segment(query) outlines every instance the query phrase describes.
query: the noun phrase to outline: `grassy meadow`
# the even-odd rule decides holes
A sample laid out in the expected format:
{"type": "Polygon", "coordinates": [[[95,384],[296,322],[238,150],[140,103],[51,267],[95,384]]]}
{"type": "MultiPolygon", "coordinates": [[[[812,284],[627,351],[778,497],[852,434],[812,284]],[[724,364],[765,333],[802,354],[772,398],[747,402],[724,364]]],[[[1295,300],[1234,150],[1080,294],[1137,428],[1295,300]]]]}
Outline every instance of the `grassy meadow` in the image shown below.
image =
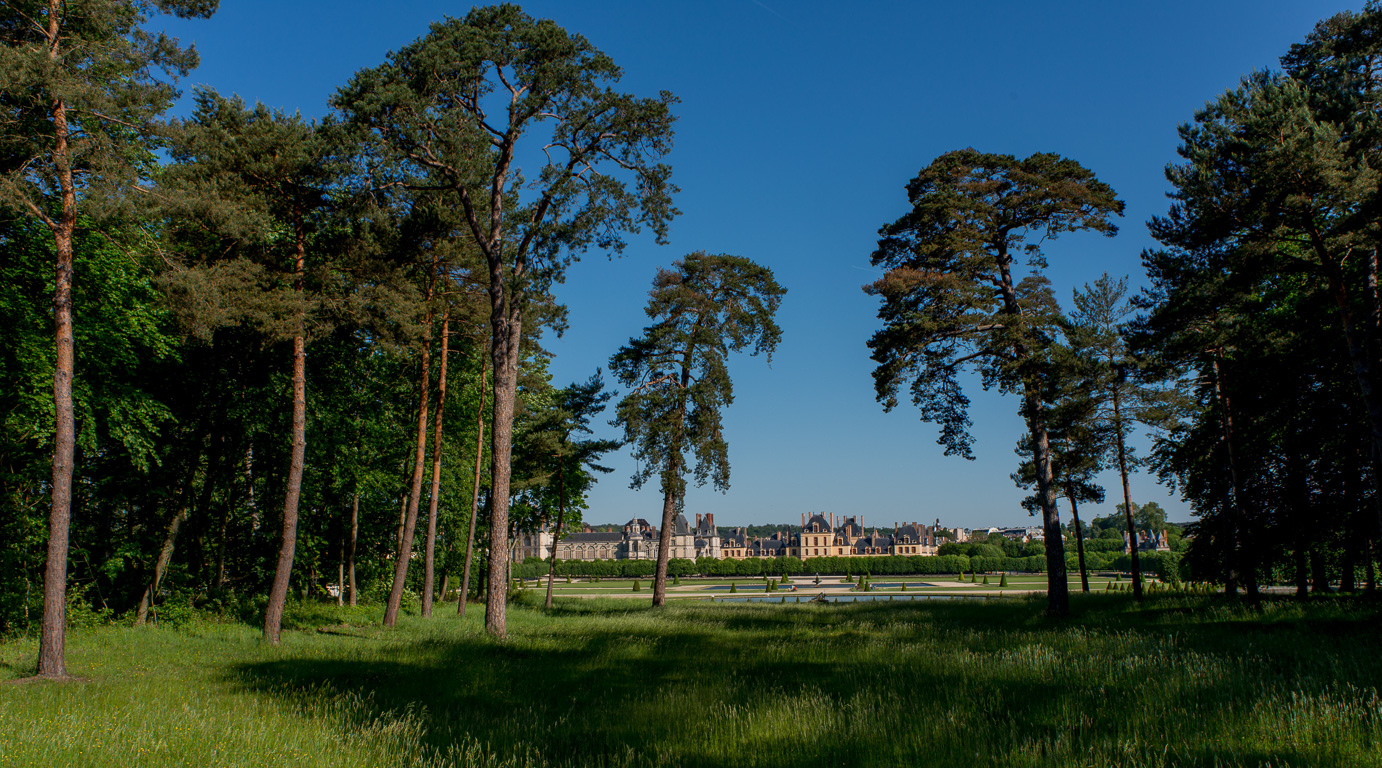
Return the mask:
{"type": "MultiPolygon", "coordinates": [[[[381,628],[379,608],[301,605],[290,611],[282,647],[262,645],[255,627],[194,622],[179,629],[107,627],[72,632],[68,642],[69,669],[81,682],[0,684],[0,768],[16,766],[419,766],[1263,766],[1382,766],[1382,625],[1376,605],[1335,599],[1316,602],[1268,601],[1259,612],[1215,597],[1156,596],[1139,609],[1124,594],[1076,595],[1072,620],[1046,620],[1041,599],[960,600],[817,605],[675,603],[655,613],[640,599],[564,599],[552,613],[514,605],[507,642],[485,637],[479,607],[462,620],[445,604],[430,621],[407,615],[393,631],[381,628]]],[[[0,680],[15,680],[33,672],[35,642],[0,643],[0,680]]]]}

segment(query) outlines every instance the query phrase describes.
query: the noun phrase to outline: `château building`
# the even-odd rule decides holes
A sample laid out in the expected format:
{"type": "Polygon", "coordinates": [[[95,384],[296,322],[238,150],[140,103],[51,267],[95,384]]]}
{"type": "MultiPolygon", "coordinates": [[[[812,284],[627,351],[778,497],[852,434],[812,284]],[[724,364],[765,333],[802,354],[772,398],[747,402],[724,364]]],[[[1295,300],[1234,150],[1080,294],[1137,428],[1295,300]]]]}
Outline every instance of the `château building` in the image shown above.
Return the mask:
{"type": "Polygon", "coordinates": [[[732,559],[784,557],[788,556],[800,558],[906,555],[936,555],[940,543],[934,535],[935,528],[916,523],[894,524],[892,531],[874,529],[871,533],[866,531],[859,516],[842,517],[837,521],[834,515],[815,514],[808,520],[803,513],[800,533],[776,533],[770,538],[757,537],[750,539],[743,528],[734,529],[722,542],[724,557],[732,559]]]}
{"type": "MultiPolygon", "coordinates": [[[[778,532],[769,537],[748,537],[745,528],[736,528],[722,538],[715,525],[713,514],[697,514],[695,526],[691,526],[682,513],[674,517],[669,558],[693,559],[706,557],[715,559],[845,557],[904,555],[936,555],[941,540],[936,539],[935,528],[916,523],[894,523],[892,530],[874,528],[871,532],[866,531],[859,516],[837,518],[833,515],[815,514],[808,519],[803,513],[800,532],[778,532]]],[[[628,521],[619,531],[594,531],[587,525],[580,531],[564,535],[555,545],[557,559],[579,561],[604,560],[657,560],[659,544],[658,529],[641,517],[628,521]]],[[[530,557],[549,558],[553,552],[553,535],[548,529],[520,534],[511,553],[515,563],[530,557]]]]}

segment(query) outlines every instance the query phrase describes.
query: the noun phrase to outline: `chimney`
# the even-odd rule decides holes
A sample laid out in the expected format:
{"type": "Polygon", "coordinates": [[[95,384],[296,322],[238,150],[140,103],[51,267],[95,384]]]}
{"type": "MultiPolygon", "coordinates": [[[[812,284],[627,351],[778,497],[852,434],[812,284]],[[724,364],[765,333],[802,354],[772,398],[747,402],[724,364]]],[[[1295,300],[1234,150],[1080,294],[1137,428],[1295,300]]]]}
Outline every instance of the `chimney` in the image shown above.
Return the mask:
{"type": "Polygon", "coordinates": [[[696,526],[698,529],[701,525],[702,519],[702,513],[696,513],[696,526]]]}
{"type": "Polygon", "coordinates": [[[805,524],[806,520],[805,515],[806,514],[802,513],[801,518],[802,522],[801,524],[803,529],[805,528],[805,524]]]}
{"type": "Polygon", "coordinates": [[[708,524],[713,530],[714,526],[714,517],[713,513],[707,513],[708,524]]]}
{"type": "Polygon", "coordinates": [[[894,536],[897,536],[899,531],[899,526],[897,522],[895,520],[895,525],[894,536]]]}

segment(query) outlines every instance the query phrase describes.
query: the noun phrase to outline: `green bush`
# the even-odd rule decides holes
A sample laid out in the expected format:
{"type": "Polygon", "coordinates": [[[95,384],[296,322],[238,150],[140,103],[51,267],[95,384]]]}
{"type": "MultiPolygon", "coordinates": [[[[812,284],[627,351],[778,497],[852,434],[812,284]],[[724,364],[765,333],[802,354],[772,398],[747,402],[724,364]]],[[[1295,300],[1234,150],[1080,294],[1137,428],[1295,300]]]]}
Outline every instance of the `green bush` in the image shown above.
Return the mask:
{"type": "Polygon", "coordinates": [[[1001,575],[1000,580],[999,587],[1007,587],[1007,580],[1006,573],[1001,575]]]}
{"type": "Polygon", "coordinates": [[[729,591],[732,593],[737,593],[737,584],[736,584],[732,582],[729,591]]]}
{"type": "Polygon", "coordinates": [[[632,589],[633,592],[637,592],[641,591],[641,585],[639,580],[635,579],[633,582],[632,589]]]}

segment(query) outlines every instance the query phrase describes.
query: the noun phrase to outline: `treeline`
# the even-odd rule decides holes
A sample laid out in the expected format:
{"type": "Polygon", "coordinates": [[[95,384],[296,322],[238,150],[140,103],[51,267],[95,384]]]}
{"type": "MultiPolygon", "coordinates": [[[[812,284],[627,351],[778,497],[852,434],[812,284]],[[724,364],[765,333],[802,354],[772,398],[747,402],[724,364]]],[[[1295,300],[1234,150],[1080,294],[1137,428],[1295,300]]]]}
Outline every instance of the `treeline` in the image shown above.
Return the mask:
{"type": "MultiPolygon", "coordinates": [[[[383,595],[389,626],[409,593],[429,615],[435,595],[462,581],[484,599],[488,631],[504,635],[508,548],[520,531],[580,523],[585,492],[614,442],[586,438],[610,397],[599,376],[558,389],[549,381],[541,334],[566,322],[550,290],[586,249],[618,253],[627,234],[647,228],[661,242],[671,216],[671,94],[642,98],[616,91],[620,70],[587,41],[508,5],[474,9],[357,74],[330,98],[331,113],[319,122],[198,88],[188,118],[163,118],[197,54],[142,28],[152,5],[125,0],[95,0],[68,14],[65,3],[6,3],[0,11],[7,96],[0,105],[0,337],[0,633],[40,630],[39,675],[64,678],[64,615],[78,609],[154,621],[163,607],[261,608],[265,639],[276,644],[288,596],[343,600],[383,595]],[[538,147],[549,164],[520,183],[514,156],[538,147]],[[505,115],[487,114],[476,95],[495,88],[516,96],[505,115]],[[431,78],[410,76],[424,60],[431,78]]],[[[183,16],[211,16],[216,2],[169,0],[157,9],[183,16]]]]}
{"type": "MultiPolygon", "coordinates": [[[[1187,529],[1186,566],[1192,577],[1256,597],[1262,583],[1286,578],[1302,596],[1331,587],[1375,589],[1382,527],[1382,266],[1382,121],[1375,106],[1382,96],[1382,8],[1376,1],[1325,20],[1281,58],[1281,71],[1254,71],[1180,127],[1179,161],[1166,167],[1172,207],[1147,225],[1161,247],[1142,253],[1150,287],[1130,296],[1127,279],[1106,274],[1076,290],[1064,307],[1043,274],[1053,239],[1071,231],[1113,235],[1124,204],[1093,172],[1066,158],[1040,152],[1025,158],[963,150],[945,153],[908,184],[909,213],[883,227],[872,263],[886,274],[864,290],[879,298],[881,329],[872,338],[877,398],[890,409],[905,392],[939,431],[946,454],[970,455],[968,402],[958,373],[971,370],[984,384],[1018,396],[1027,431],[1017,445],[1022,461],[1012,479],[1034,492],[1025,505],[1044,522],[1051,613],[1068,611],[1062,571],[1069,557],[1059,533],[1066,512],[1081,543],[1079,505],[1105,501],[1096,475],[1107,468],[1118,472],[1125,534],[1137,533],[1128,474],[1147,465],[1188,500],[1197,518],[1187,529]],[[1135,456],[1126,438],[1144,428],[1155,437],[1151,456],[1135,456]]],[[[1140,556],[1130,557],[1134,592],[1141,599],[1140,556]]]]}

